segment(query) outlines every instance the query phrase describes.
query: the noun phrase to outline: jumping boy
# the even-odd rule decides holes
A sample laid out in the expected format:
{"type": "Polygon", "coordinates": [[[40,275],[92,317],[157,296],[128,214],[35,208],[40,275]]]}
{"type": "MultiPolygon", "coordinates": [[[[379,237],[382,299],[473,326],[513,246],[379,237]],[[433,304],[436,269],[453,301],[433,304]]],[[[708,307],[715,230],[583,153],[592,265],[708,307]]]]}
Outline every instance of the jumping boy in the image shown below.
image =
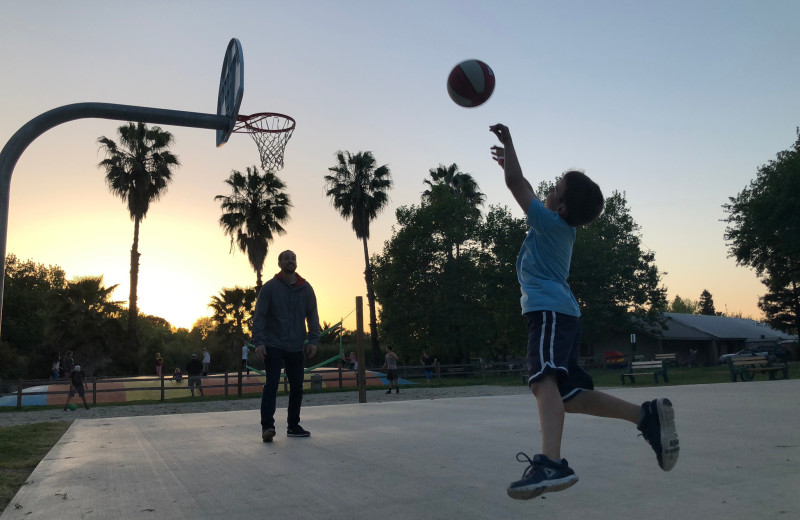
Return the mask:
{"type": "Polygon", "coordinates": [[[536,195],[531,185],[523,175],[508,127],[500,124],[489,127],[503,146],[492,146],[492,156],[504,169],[505,182],[517,202],[526,213],[529,229],[518,257],[516,266],[522,294],[521,303],[528,328],[527,362],[529,374],[528,382],[538,406],[542,439],[542,452],[531,459],[524,453],[518,453],[517,460],[529,464],[521,479],[508,485],[507,494],[513,499],[531,499],[544,493],[564,490],[577,482],[578,478],[560,453],[565,413],[578,413],[626,420],[636,425],[656,454],[659,466],[667,472],[677,463],[679,448],[672,405],[666,398],[649,401],[639,406],[595,390],[591,376],[578,366],[580,327],[579,320],[580,310],[567,282],[577,227],[589,224],[602,213],[604,201],[600,187],[582,172],[572,171],[564,173],[542,202],[536,195]]]}

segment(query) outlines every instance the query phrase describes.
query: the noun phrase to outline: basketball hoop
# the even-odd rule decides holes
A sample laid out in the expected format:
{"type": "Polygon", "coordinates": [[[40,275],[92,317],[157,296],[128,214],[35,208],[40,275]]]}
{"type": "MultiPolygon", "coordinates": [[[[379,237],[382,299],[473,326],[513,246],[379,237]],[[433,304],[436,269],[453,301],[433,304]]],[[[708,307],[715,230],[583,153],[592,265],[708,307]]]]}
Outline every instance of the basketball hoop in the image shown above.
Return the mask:
{"type": "Polygon", "coordinates": [[[275,113],[257,113],[249,116],[240,115],[233,131],[237,133],[249,133],[257,144],[261,160],[263,170],[281,170],[284,165],[283,160],[285,147],[295,128],[296,122],[291,116],[275,113]]]}

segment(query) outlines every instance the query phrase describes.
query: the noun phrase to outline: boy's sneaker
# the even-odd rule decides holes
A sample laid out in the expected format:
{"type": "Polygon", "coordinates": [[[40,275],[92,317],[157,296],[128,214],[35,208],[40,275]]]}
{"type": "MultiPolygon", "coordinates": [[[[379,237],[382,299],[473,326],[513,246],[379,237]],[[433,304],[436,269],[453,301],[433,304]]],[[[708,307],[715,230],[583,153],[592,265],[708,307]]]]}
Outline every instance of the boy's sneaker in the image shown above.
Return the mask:
{"type": "Polygon", "coordinates": [[[299,425],[294,426],[289,426],[287,429],[287,437],[309,437],[311,436],[310,432],[304,429],[299,425]]]}
{"type": "Polygon", "coordinates": [[[276,434],[276,432],[274,428],[267,428],[262,431],[262,441],[266,443],[272,442],[276,434]]]}
{"type": "Polygon", "coordinates": [[[642,403],[637,426],[642,435],[651,446],[656,454],[659,466],[665,471],[671,470],[677,462],[679,453],[679,443],[674,421],[674,410],[670,401],[666,397],[642,403]]]}
{"type": "Polygon", "coordinates": [[[525,453],[519,452],[516,457],[519,462],[529,463],[529,467],[525,471],[521,480],[511,483],[507,489],[508,496],[514,499],[526,500],[534,498],[544,493],[549,492],[561,491],[575,484],[579,479],[572,469],[568,465],[567,461],[563,459],[559,462],[550,459],[544,455],[538,454],[531,460],[525,453]]]}

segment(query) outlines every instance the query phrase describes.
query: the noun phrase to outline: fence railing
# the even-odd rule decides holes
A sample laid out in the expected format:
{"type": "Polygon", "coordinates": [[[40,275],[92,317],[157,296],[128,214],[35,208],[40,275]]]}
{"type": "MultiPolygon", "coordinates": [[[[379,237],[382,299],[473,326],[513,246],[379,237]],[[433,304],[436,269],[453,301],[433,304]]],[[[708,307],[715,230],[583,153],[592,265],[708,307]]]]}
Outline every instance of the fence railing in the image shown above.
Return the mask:
{"type": "MultiPolygon", "coordinates": [[[[118,393],[127,394],[133,392],[157,391],[159,396],[158,400],[165,401],[168,394],[179,390],[185,393],[188,388],[188,376],[184,376],[180,384],[175,384],[172,377],[154,377],[148,378],[137,377],[127,378],[87,378],[85,382],[85,393],[87,400],[96,405],[98,401],[98,394],[111,393],[118,393]],[[137,386],[125,386],[124,383],[137,383],[137,386]]],[[[411,381],[415,379],[438,379],[456,377],[480,377],[484,379],[488,376],[497,375],[520,375],[524,371],[517,367],[491,367],[456,364],[437,365],[432,366],[414,365],[398,366],[398,377],[411,381]]],[[[203,391],[212,390],[212,395],[223,395],[226,399],[233,395],[240,398],[248,387],[262,387],[264,383],[262,374],[248,375],[241,372],[225,372],[201,377],[201,387],[203,391]]],[[[303,385],[307,384],[310,391],[320,391],[324,388],[357,387],[357,374],[349,369],[338,367],[330,369],[321,369],[304,374],[303,385]]],[[[16,395],[16,408],[22,408],[24,396],[55,395],[67,395],[70,388],[60,390],[52,388],[53,385],[69,385],[69,380],[25,380],[19,379],[9,395],[16,395]],[[47,390],[29,390],[30,388],[48,385],[47,390]]],[[[366,377],[367,386],[382,385],[385,377],[383,372],[370,369],[366,377]]],[[[282,372],[280,384],[284,392],[288,392],[288,380],[282,372]]]]}

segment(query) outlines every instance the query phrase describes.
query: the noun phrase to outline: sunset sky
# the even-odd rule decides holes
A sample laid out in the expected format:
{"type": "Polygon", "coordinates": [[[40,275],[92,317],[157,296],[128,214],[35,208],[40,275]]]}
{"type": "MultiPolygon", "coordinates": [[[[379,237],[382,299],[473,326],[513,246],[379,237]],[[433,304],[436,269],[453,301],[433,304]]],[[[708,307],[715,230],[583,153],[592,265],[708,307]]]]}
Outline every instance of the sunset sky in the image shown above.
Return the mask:
{"type": "MultiPolygon", "coordinates": [[[[624,191],[647,248],[653,251],[671,301],[676,295],[697,300],[704,289],[711,291],[717,310],[761,317],[756,303],[765,290],[753,272],[727,257],[722,204],[746,187],[759,167],[793,144],[800,118],[800,1],[500,1],[492,2],[417,0],[405,1],[140,1],[126,4],[91,0],[79,2],[0,2],[0,147],[24,124],[47,110],[77,102],[104,102],[214,114],[223,55],[232,36],[241,40],[246,68],[242,114],[269,111],[292,115],[298,121],[280,172],[293,202],[286,234],[273,241],[265,266],[265,280],[277,271],[277,254],[287,248],[297,252],[298,270],[317,290],[321,319],[332,323],[352,312],[356,295],[365,295],[362,244],[324,195],[324,178],[338,150],[373,152],[379,165],[388,164],[394,180],[390,205],[371,226],[370,253],[379,252],[390,235],[398,206],[418,204],[429,169],[453,163],[474,176],[490,205],[504,205],[522,217],[488,152],[496,140],[487,128],[498,121],[510,126],[526,177],[535,185],[568,169],[584,169],[607,193],[624,191]],[[467,58],[478,58],[492,66],[498,82],[492,99],[477,109],[460,108],[448,98],[444,82],[452,66],[467,58]]],[[[23,153],[12,178],[7,250],[21,259],[62,266],[69,278],[102,274],[107,285],[120,284],[114,297],[127,303],[133,223],[124,204],[106,189],[97,137],[116,138],[121,121],[87,119],[63,124],[43,134],[23,153]]],[[[229,252],[230,243],[219,226],[220,207],[214,196],[227,193],[224,181],[233,169],[242,171],[260,161],[251,137],[239,134],[217,150],[214,130],[164,126],[176,137],[172,151],[182,161],[166,194],[150,210],[140,229],[139,309],[185,328],[209,313],[208,302],[224,287],[255,285],[255,276],[244,254],[229,252]]],[[[344,326],[355,328],[353,313],[344,326]]]]}

